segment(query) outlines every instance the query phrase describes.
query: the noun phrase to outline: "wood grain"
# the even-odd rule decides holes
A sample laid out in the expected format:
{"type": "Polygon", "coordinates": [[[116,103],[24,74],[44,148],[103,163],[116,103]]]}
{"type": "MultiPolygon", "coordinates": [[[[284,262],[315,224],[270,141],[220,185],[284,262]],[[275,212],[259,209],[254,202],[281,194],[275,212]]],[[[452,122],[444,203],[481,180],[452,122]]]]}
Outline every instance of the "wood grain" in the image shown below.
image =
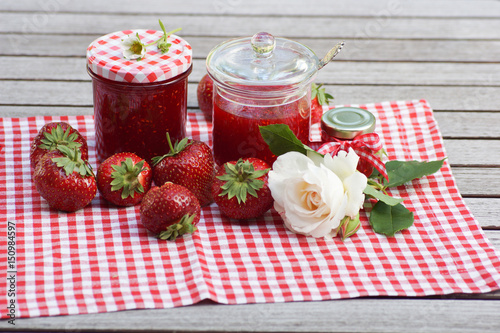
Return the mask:
{"type": "Polygon", "coordinates": [[[206,300],[198,305],[169,309],[130,311],[66,317],[34,318],[19,320],[16,329],[20,330],[35,327],[47,330],[56,329],[78,330],[109,329],[114,331],[129,332],[139,330],[169,332],[222,332],[229,331],[248,332],[252,331],[303,332],[420,332],[494,332],[500,330],[500,321],[495,320],[500,310],[500,302],[472,300],[369,298],[316,302],[300,302],[265,304],[220,305],[206,300]]]}
{"type": "MultiPolygon", "coordinates": [[[[437,87],[415,86],[388,86],[380,85],[366,86],[344,85],[333,85],[328,87],[329,91],[336,96],[335,105],[373,103],[385,101],[426,99],[434,109],[446,111],[500,111],[500,87],[459,87],[441,86],[437,87]]],[[[92,106],[92,92],[90,82],[34,81],[5,81],[0,81],[0,106],[4,105],[71,106],[92,106]],[[29,99],[24,98],[29,91],[29,99]]],[[[188,106],[193,107],[197,106],[196,90],[197,84],[191,83],[188,89],[188,106]]],[[[7,116],[0,109],[0,116],[7,116]]]]}
{"type": "MultiPolygon", "coordinates": [[[[366,61],[389,62],[400,61],[437,62],[488,63],[497,62],[500,51],[500,41],[492,40],[488,41],[480,40],[452,40],[404,39],[379,41],[370,39],[354,39],[344,38],[345,46],[335,61],[366,61]]],[[[0,48],[0,55],[13,56],[23,55],[30,56],[85,57],[85,47],[101,36],[100,34],[74,35],[45,34],[42,40],[38,34],[13,32],[8,34],[0,34],[0,45],[5,45],[10,47],[0,48]],[[17,42],[25,42],[22,47],[17,47],[17,42]]],[[[185,38],[193,48],[193,56],[197,59],[204,59],[212,48],[225,41],[229,37],[243,37],[239,35],[217,37],[209,36],[190,36],[185,38]]],[[[315,37],[313,41],[309,38],[297,38],[296,41],[311,46],[318,56],[324,55],[336,41],[334,38],[321,38],[315,37]]],[[[184,33],[179,33],[182,37],[184,33]]]]}
{"type": "MultiPolygon", "coordinates": [[[[499,87],[500,93],[500,74],[500,64],[442,63],[399,62],[391,64],[391,70],[387,71],[387,64],[382,62],[367,62],[333,61],[318,72],[316,82],[327,84],[370,85],[399,85],[422,86],[442,86],[446,85],[459,86],[499,87]]],[[[43,57],[5,56],[1,60],[8,65],[0,73],[0,80],[53,80],[76,81],[91,81],[86,71],[86,59],[78,57],[43,57]]],[[[195,59],[193,63],[193,70],[189,78],[190,82],[199,82],[206,71],[205,59],[195,59]]]]}
{"type": "MultiPolygon", "coordinates": [[[[493,18],[453,18],[439,19],[388,17],[381,20],[371,17],[317,17],[313,19],[303,16],[276,16],[266,19],[256,16],[199,15],[183,14],[167,14],[162,16],[163,21],[168,23],[168,27],[183,27],[182,36],[228,36],[228,32],[233,36],[251,36],[259,30],[269,32],[277,36],[290,37],[309,37],[314,30],[314,37],[373,39],[444,39],[499,40],[500,20],[493,18]]],[[[25,12],[0,12],[0,33],[24,33],[81,34],[98,34],[103,35],[110,32],[137,28],[157,29],[157,16],[121,13],[117,15],[107,14],[57,12],[45,14],[25,12]]]]}
{"type": "Polygon", "coordinates": [[[416,1],[380,1],[358,0],[354,6],[340,0],[316,0],[306,5],[298,1],[280,0],[276,1],[260,0],[249,2],[238,0],[233,0],[201,2],[194,0],[185,0],[181,2],[176,2],[160,0],[144,0],[140,2],[131,2],[124,6],[122,0],[107,0],[106,2],[95,0],[73,3],[60,0],[47,3],[40,2],[8,1],[0,3],[0,11],[23,11],[46,12],[56,11],[73,12],[110,13],[133,13],[161,15],[170,14],[210,14],[241,15],[272,16],[280,15],[287,16],[359,16],[382,17],[389,14],[398,17],[474,17],[491,18],[500,16],[500,6],[497,2],[484,0],[470,1],[465,0],[445,1],[441,0],[435,1],[430,0],[416,1]]]}

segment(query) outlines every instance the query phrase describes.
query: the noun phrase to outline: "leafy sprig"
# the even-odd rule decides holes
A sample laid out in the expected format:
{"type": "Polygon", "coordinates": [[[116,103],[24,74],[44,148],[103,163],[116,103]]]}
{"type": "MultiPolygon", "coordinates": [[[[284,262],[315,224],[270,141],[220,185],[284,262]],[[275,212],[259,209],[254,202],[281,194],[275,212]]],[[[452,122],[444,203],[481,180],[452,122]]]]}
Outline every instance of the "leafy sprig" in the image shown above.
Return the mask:
{"type": "MultiPolygon", "coordinates": [[[[385,165],[389,181],[387,180],[375,170],[373,174],[368,178],[367,185],[363,193],[368,197],[377,201],[372,208],[369,219],[370,225],[375,232],[389,236],[393,236],[398,232],[408,228],[414,224],[414,215],[402,203],[405,199],[392,197],[387,190],[391,187],[401,186],[414,180],[437,172],[443,166],[444,159],[430,162],[408,161],[402,161],[394,160],[386,162],[385,165]]],[[[264,140],[268,145],[272,153],[278,156],[291,151],[297,151],[312,158],[324,156],[301,142],[294,134],[287,125],[281,124],[261,126],[260,131],[264,140]]]]}
{"type": "Polygon", "coordinates": [[[136,33],[136,39],[130,38],[123,44],[126,48],[124,52],[125,57],[129,57],[133,59],[141,60],[146,52],[146,48],[156,44],[158,48],[161,52],[163,54],[167,53],[172,43],[168,43],[168,37],[176,32],[180,31],[183,28],[177,28],[168,32],[166,30],[164,25],[160,19],[159,23],[163,33],[162,37],[155,41],[148,44],[142,43],[141,39],[138,33],[136,33]]]}
{"type": "Polygon", "coordinates": [[[364,191],[365,195],[377,200],[371,211],[369,219],[370,224],[375,232],[389,236],[393,236],[398,232],[408,228],[413,225],[414,219],[414,214],[401,203],[405,200],[401,198],[395,198],[387,194],[387,188],[400,186],[422,177],[435,173],[443,166],[444,159],[430,162],[408,161],[400,161],[396,160],[388,161],[385,165],[389,180],[388,182],[376,172],[369,177],[367,186],[364,191]]]}

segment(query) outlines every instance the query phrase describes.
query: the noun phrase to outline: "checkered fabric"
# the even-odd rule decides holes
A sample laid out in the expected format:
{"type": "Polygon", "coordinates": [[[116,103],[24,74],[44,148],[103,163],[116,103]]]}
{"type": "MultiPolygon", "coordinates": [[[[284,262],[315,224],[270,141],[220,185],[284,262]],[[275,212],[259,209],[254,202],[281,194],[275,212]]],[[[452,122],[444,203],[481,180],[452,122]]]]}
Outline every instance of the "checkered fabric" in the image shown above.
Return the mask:
{"type": "Polygon", "coordinates": [[[189,69],[192,62],[192,48],[185,40],[175,35],[169,35],[168,40],[171,45],[168,52],[163,54],[159,51],[156,45],[149,46],[143,59],[139,60],[124,59],[123,54],[122,41],[130,36],[133,37],[138,33],[141,39],[142,43],[146,45],[156,41],[163,36],[163,31],[147,30],[127,30],[116,32],[103,36],[91,43],[87,49],[87,63],[92,72],[100,76],[114,81],[134,83],[147,83],[163,81],[175,77],[189,69]]]}
{"type": "Polygon", "coordinates": [[[317,151],[322,154],[330,154],[334,156],[341,150],[347,151],[351,148],[357,153],[360,159],[369,163],[378,170],[383,177],[389,180],[384,163],[376,153],[382,149],[383,147],[378,134],[374,133],[366,133],[368,134],[363,134],[351,140],[342,140],[334,138],[334,141],[324,143],[317,151]]]}
{"type": "MultiPolygon", "coordinates": [[[[456,292],[471,293],[487,292],[500,288],[500,258],[463,202],[447,161],[439,172],[390,191],[392,195],[405,198],[404,205],[415,213],[415,225],[393,237],[376,234],[370,228],[366,213],[370,208],[369,202],[361,215],[362,229],[346,241],[317,239],[294,234],[287,230],[275,211],[271,210],[260,219],[240,222],[223,218],[215,204],[204,208],[197,231],[174,242],[161,241],[149,234],[139,221],[139,207],[119,208],[106,203],[99,195],[85,208],[72,214],[53,211],[37,193],[31,179],[29,161],[30,141],[45,122],[66,120],[88,138],[91,165],[97,166],[92,116],[5,118],[0,120],[0,145],[4,146],[0,154],[0,228],[4,233],[0,240],[0,290],[6,290],[7,243],[5,233],[7,221],[15,222],[17,237],[17,317],[29,317],[102,312],[146,308],[165,308],[193,304],[205,299],[231,304],[335,299],[365,296],[415,296],[447,294],[456,292]]],[[[436,160],[446,157],[441,136],[430,107],[424,100],[362,105],[377,116],[377,128],[390,159],[409,160],[436,160]]],[[[205,122],[202,114],[189,114],[188,132],[193,137],[210,143],[211,125],[205,122]]],[[[0,295],[0,308],[6,309],[6,295],[0,295]]]]}

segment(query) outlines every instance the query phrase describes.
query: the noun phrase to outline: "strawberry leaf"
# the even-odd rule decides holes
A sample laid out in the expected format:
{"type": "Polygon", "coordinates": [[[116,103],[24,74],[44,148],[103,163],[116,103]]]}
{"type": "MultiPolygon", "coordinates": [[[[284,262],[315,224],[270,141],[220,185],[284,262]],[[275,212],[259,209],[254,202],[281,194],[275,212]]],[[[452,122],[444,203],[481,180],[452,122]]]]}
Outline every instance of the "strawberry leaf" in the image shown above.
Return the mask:
{"type": "Polygon", "coordinates": [[[258,198],[258,192],[265,184],[263,180],[259,179],[268,173],[270,169],[256,170],[251,162],[247,161],[243,161],[243,159],[239,159],[236,164],[228,163],[224,163],[225,172],[227,173],[216,177],[221,180],[226,182],[221,187],[222,191],[218,196],[225,196],[229,199],[236,197],[238,204],[246,202],[248,194],[257,198],[258,198]]]}
{"type": "Polygon", "coordinates": [[[186,147],[190,145],[192,142],[188,142],[188,138],[184,138],[180,141],[176,141],[174,145],[172,144],[170,136],[168,132],[166,134],[168,143],[170,150],[168,153],[162,156],[156,156],[152,158],[152,162],[154,167],[164,159],[168,157],[174,156],[178,154],[183,151],[186,147]]]}
{"type": "Polygon", "coordinates": [[[52,158],[52,161],[59,167],[63,168],[67,176],[71,175],[75,171],[83,177],[90,176],[94,176],[93,172],[89,164],[81,158],[81,151],[77,148],[71,149],[66,146],[62,145],[58,145],[57,148],[63,155],[63,157],[52,158]]]}
{"type": "Polygon", "coordinates": [[[331,94],[326,93],[325,88],[321,88],[323,84],[317,85],[314,82],[311,87],[311,100],[317,99],[319,105],[327,105],[330,103],[330,99],[334,99],[334,98],[331,94]]]}
{"type": "Polygon", "coordinates": [[[59,123],[55,128],[52,128],[50,133],[45,131],[43,134],[44,138],[40,140],[42,142],[38,147],[42,149],[50,150],[54,150],[59,146],[66,146],[71,149],[79,148],[83,145],[81,143],[74,141],[78,139],[78,135],[75,133],[70,133],[71,129],[69,126],[66,131],[63,131],[62,127],[59,123]]]}
{"type": "Polygon", "coordinates": [[[172,241],[183,235],[188,233],[192,233],[197,230],[193,223],[196,214],[191,215],[187,214],[181,218],[179,222],[168,226],[166,230],[157,235],[158,238],[164,240],[170,240],[172,241]]]}
{"type": "Polygon", "coordinates": [[[134,165],[132,158],[128,157],[123,161],[121,161],[120,165],[112,165],[111,168],[115,171],[111,173],[112,180],[110,183],[111,187],[111,191],[117,191],[122,190],[121,194],[121,198],[125,199],[130,196],[130,197],[134,198],[135,193],[143,193],[144,189],[138,178],[139,174],[144,170],[144,165],[145,161],[141,160],[134,165]]]}

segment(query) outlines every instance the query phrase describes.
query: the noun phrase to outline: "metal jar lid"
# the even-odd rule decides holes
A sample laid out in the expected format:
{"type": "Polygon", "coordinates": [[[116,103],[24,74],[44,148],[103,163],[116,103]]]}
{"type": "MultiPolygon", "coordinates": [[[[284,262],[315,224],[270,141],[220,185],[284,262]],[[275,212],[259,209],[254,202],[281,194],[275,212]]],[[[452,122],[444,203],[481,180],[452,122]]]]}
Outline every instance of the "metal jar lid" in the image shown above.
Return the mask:
{"type": "Polygon", "coordinates": [[[123,52],[123,40],[131,36],[139,35],[141,40],[144,44],[148,44],[158,40],[163,35],[163,31],[137,29],[139,30],[127,30],[111,33],[101,37],[92,42],[87,49],[87,64],[89,69],[97,75],[113,81],[133,83],[148,83],[164,81],[175,77],[187,71],[192,66],[192,47],[183,39],[175,35],[168,36],[168,41],[171,45],[168,52],[163,54],[159,51],[156,45],[149,47],[146,54],[142,60],[137,60],[125,59],[123,52]]]}
{"type": "Polygon", "coordinates": [[[340,107],[338,108],[332,109],[323,114],[321,121],[321,129],[328,135],[340,139],[352,139],[359,135],[373,132],[375,128],[376,120],[372,113],[364,109],[352,107],[340,107]]]}

